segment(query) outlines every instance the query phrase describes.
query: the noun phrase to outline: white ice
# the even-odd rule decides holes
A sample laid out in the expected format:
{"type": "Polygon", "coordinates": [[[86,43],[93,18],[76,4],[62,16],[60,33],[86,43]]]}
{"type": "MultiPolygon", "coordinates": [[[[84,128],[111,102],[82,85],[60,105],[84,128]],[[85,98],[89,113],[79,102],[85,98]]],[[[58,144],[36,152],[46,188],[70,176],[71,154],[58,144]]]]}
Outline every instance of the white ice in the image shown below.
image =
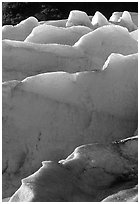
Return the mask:
{"type": "MultiPolygon", "coordinates": [[[[137,18],[139,17],[134,17],[132,18],[130,13],[127,11],[122,12],[124,13],[120,12],[114,12],[110,18],[109,21],[112,22],[116,23],[121,26],[126,27],[129,31],[129,32],[133,31],[137,29],[137,26],[134,24],[133,19],[137,18]]],[[[133,16],[133,13],[132,14],[133,16]]]]}
{"type": "Polygon", "coordinates": [[[90,20],[88,16],[85,12],[77,10],[72,10],[69,15],[66,25],[66,27],[70,27],[75,25],[75,26],[79,25],[86,26],[90,28],[91,28],[93,27],[90,20]]]}
{"type": "Polygon", "coordinates": [[[97,11],[93,17],[92,20],[91,24],[92,23],[94,27],[97,26],[95,27],[100,27],[105,25],[109,25],[109,23],[105,16],[101,13],[98,11],[97,11]]]}
{"type": "Polygon", "coordinates": [[[90,28],[83,26],[74,26],[66,28],[51,26],[53,25],[46,25],[44,24],[34,28],[30,34],[25,40],[25,42],[30,42],[34,43],[47,44],[54,43],[59,44],[70,45],[74,45],[79,39],[79,38],[88,33],[92,31],[90,28]]]}
{"type": "Polygon", "coordinates": [[[123,22],[121,24],[128,28],[129,31],[133,31],[137,29],[137,26],[133,23],[130,13],[128,11],[124,11],[122,15],[119,20],[121,22],[123,22]]]}
{"type": "Polygon", "coordinates": [[[18,24],[15,26],[10,25],[6,25],[2,27],[2,39],[7,39],[20,41],[24,41],[26,38],[31,32],[33,28],[39,25],[38,20],[34,17],[30,17],[22,21],[18,24]]]}
{"type": "Polygon", "coordinates": [[[130,32],[131,37],[138,41],[138,28],[137,30],[130,32]]]}
{"type": "Polygon", "coordinates": [[[72,46],[56,44],[40,44],[24,42],[5,40],[3,40],[3,80],[20,79],[39,73],[58,71],[66,71],[71,73],[74,72],[87,70],[98,70],[102,69],[103,64],[111,53],[118,53],[126,55],[136,53],[139,51],[137,50],[138,42],[132,38],[129,32],[124,28],[120,26],[109,25],[101,27],[83,36],[72,46]]]}
{"type": "Polygon", "coordinates": [[[50,25],[58,27],[66,27],[66,25],[67,19],[62,19],[64,20],[54,20],[44,21],[40,21],[39,24],[41,25],[45,24],[43,25],[50,25]]]}
{"type": "Polygon", "coordinates": [[[90,60],[84,55],[82,51],[76,49],[71,46],[66,45],[50,44],[45,45],[43,44],[37,44],[25,42],[20,42],[7,40],[3,40],[3,81],[7,80],[16,79],[22,79],[35,74],[40,73],[58,71],[63,71],[72,72],[88,70],[90,66],[90,60]]]}
{"type": "Polygon", "coordinates": [[[103,26],[87,34],[80,38],[78,42],[73,46],[79,49],[79,50],[83,50],[86,55],[92,58],[91,59],[91,60],[98,65],[97,69],[101,67],[104,63],[109,55],[112,53],[118,53],[126,55],[138,52],[137,47],[137,41],[133,39],[127,30],[127,29],[120,26],[114,25],[106,25],[108,26],[103,26]]]}
{"type": "Polygon", "coordinates": [[[20,179],[34,172],[39,168],[41,161],[46,160],[58,160],[66,157],[79,145],[97,142],[106,143],[125,138],[133,134],[137,127],[137,90],[138,58],[137,54],[124,56],[120,54],[112,54],[108,59],[104,66],[103,70],[98,72],[82,72],[71,74],[63,72],[49,73],[29,77],[20,82],[16,81],[3,83],[3,89],[4,93],[3,98],[3,189],[4,197],[9,196],[13,193],[20,184],[20,179]]]}
{"type": "MultiPolygon", "coordinates": [[[[128,95],[128,91],[133,94],[134,92],[133,88],[137,88],[132,86],[137,80],[137,54],[133,55],[124,56],[120,54],[111,54],[105,64],[102,71],[98,73],[94,72],[87,72],[72,74],[67,73],[63,72],[50,73],[42,74],[26,78],[26,79],[22,81],[23,85],[22,86],[24,90],[29,91],[43,95],[47,97],[53,98],[53,99],[71,103],[73,101],[74,104],[85,103],[84,105],[88,107],[88,104],[85,98],[84,101],[81,97],[85,96],[84,91],[90,93],[90,97],[88,97],[92,99],[94,105],[93,106],[100,111],[103,109],[107,111],[117,111],[111,113],[122,116],[125,111],[126,117],[130,114],[132,119],[132,113],[135,117],[136,111],[135,113],[132,111],[134,107],[131,107],[127,113],[125,109],[118,112],[120,104],[118,103],[114,106],[116,98],[117,96],[121,101],[121,97],[125,97],[125,91],[128,95]],[[102,97],[103,102],[100,103],[102,97]],[[132,69],[133,65],[135,67],[132,69]],[[130,76],[133,75],[133,78],[130,76]],[[115,89],[115,91],[112,90],[115,89]]],[[[128,101],[125,101],[125,106],[129,105],[131,106],[131,102],[136,101],[136,94],[135,97],[128,101]]]]}

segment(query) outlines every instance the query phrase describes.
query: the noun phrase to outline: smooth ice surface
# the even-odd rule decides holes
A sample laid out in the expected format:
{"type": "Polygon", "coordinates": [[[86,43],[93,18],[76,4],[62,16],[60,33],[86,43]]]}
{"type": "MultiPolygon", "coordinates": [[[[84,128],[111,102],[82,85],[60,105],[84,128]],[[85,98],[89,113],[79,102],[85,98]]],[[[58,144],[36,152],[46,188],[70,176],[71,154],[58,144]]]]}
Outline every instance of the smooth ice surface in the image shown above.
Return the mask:
{"type": "Polygon", "coordinates": [[[43,96],[51,98],[58,101],[71,103],[78,104],[79,104],[79,98],[83,93],[82,89],[77,85],[76,77],[76,73],[72,75],[64,72],[55,72],[53,73],[47,73],[38,75],[31,77],[29,77],[22,81],[22,89],[30,92],[36,93],[43,96]]]}
{"type": "Polygon", "coordinates": [[[94,64],[96,61],[97,69],[98,69],[103,65],[107,58],[111,53],[118,53],[126,55],[138,52],[137,41],[133,39],[127,30],[127,29],[120,26],[114,25],[106,25],[108,26],[103,26],[81,37],[77,43],[75,43],[74,47],[79,48],[77,49],[83,50],[85,54],[89,56],[93,62],[94,64]]]}
{"type": "Polygon", "coordinates": [[[50,44],[45,45],[43,44],[39,44],[24,42],[20,42],[7,40],[3,40],[3,62],[2,60],[3,66],[3,81],[7,80],[16,79],[21,80],[29,76],[41,73],[59,71],[75,72],[80,71],[89,70],[91,66],[91,60],[86,57],[83,53],[82,50],[78,50],[71,46],[66,45],[50,44]]]}
{"type": "Polygon", "coordinates": [[[54,43],[59,44],[70,45],[74,45],[79,39],[81,37],[85,34],[86,34],[92,31],[90,28],[83,26],[74,26],[67,28],[56,27],[51,25],[46,25],[44,24],[34,28],[31,33],[25,40],[25,42],[30,42],[34,43],[47,44],[54,43]]]}
{"type": "Polygon", "coordinates": [[[97,11],[93,17],[92,20],[91,24],[92,22],[93,26],[101,27],[102,26],[110,24],[109,23],[105,16],[101,13],[98,11],[97,11]]]}
{"type": "Polygon", "coordinates": [[[90,20],[88,16],[85,12],[77,10],[72,10],[69,15],[66,25],[66,27],[74,26],[75,24],[75,26],[80,25],[86,26],[91,28],[93,27],[90,20]]]}
{"type": "Polygon", "coordinates": [[[133,23],[138,27],[138,13],[134,12],[130,12],[133,23]]]}
{"type": "Polygon", "coordinates": [[[44,21],[38,22],[41,24],[39,25],[45,24],[46,25],[50,25],[58,27],[66,27],[66,25],[67,19],[62,19],[64,20],[54,20],[44,21]]]}
{"type": "Polygon", "coordinates": [[[119,20],[122,15],[122,12],[113,12],[109,20],[109,21],[116,22],[119,20]]]}
{"type": "Polygon", "coordinates": [[[72,74],[70,74],[63,72],[50,73],[42,74],[27,78],[23,82],[23,89],[27,91],[36,93],[50,97],[56,100],[60,100],[66,102],[71,102],[72,99],[74,103],[81,103],[85,102],[84,105],[88,107],[88,102],[87,104],[86,98],[91,98],[92,107],[96,107],[100,112],[103,108],[106,112],[108,111],[114,114],[121,116],[125,113],[127,118],[130,112],[131,117],[137,113],[137,109],[135,109],[132,105],[133,102],[136,102],[137,98],[137,87],[135,84],[137,81],[137,54],[133,55],[125,56],[118,54],[111,54],[105,64],[102,72],[87,72],[72,74]],[[129,110],[125,110],[126,107],[123,109],[121,101],[121,97],[125,99],[130,96],[129,93],[132,93],[131,99],[125,102],[124,106],[129,106],[130,106],[129,110]],[[121,104],[117,103],[114,108],[115,101],[118,96],[121,104]],[[86,93],[87,90],[90,96],[84,96],[84,92],[86,93]],[[87,97],[83,100],[82,101],[82,97],[87,97]],[[103,100],[100,105],[101,98],[103,100]],[[136,96],[133,98],[134,94],[136,96]],[[136,110],[134,114],[134,109],[136,110]],[[118,110],[122,110],[119,112],[118,110]]]}
{"type": "Polygon", "coordinates": [[[138,29],[134,31],[133,31],[130,33],[131,37],[138,41],[138,29]]]}
{"type": "Polygon", "coordinates": [[[137,27],[133,22],[130,14],[128,11],[124,11],[122,15],[119,20],[121,24],[122,25],[128,28],[129,31],[132,31],[138,28],[137,27]]]}
{"type": "Polygon", "coordinates": [[[24,41],[26,38],[31,32],[33,28],[39,25],[38,20],[34,17],[30,17],[22,21],[18,24],[15,26],[10,25],[6,25],[2,27],[2,39],[7,39],[20,41],[24,41]]]}
{"type": "Polygon", "coordinates": [[[124,27],[111,25],[101,27],[81,37],[73,46],[54,44],[40,44],[24,42],[20,42],[7,40],[3,40],[3,61],[2,59],[3,67],[3,81],[16,79],[20,80],[32,75],[46,72],[61,71],[66,71],[70,73],[74,72],[90,70],[100,70],[110,54],[113,53],[120,53],[126,55],[136,53],[139,51],[137,50],[138,42],[132,38],[128,31],[124,27]]]}

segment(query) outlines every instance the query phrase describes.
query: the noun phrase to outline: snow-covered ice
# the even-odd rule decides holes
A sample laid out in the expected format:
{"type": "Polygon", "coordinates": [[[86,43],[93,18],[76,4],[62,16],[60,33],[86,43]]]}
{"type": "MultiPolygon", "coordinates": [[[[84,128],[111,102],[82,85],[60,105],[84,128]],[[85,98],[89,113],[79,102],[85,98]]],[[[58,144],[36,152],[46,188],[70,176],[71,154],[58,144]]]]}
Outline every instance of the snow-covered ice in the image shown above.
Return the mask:
{"type": "Polygon", "coordinates": [[[18,24],[15,26],[10,25],[6,25],[2,27],[2,39],[7,39],[20,41],[24,41],[26,38],[31,32],[33,28],[39,25],[39,24],[38,20],[34,17],[30,17],[22,21],[18,24]]]}
{"type": "Polygon", "coordinates": [[[39,168],[41,160],[57,160],[64,158],[78,146],[84,144],[96,142],[107,143],[115,140],[122,139],[133,134],[137,127],[137,74],[138,70],[137,63],[137,54],[125,56],[118,54],[112,54],[106,62],[102,71],[98,72],[81,72],[73,74],[62,72],[50,73],[42,74],[26,78],[22,81],[5,82],[3,85],[3,146],[3,189],[4,197],[11,195],[20,184],[21,178],[29,175],[39,168]]]}
{"type": "Polygon", "coordinates": [[[51,26],[53,25],[46,25],[44,24],[34,28],[30,34],[25,40],[25,42],[30,42],[34,43],[47,44],[54,43],[59,44],[70,45],[74,45],[79,39],[79,38],[88,33],[92,31],[90,28],[83,26],[74,26],[66,28],[51,26]]]}

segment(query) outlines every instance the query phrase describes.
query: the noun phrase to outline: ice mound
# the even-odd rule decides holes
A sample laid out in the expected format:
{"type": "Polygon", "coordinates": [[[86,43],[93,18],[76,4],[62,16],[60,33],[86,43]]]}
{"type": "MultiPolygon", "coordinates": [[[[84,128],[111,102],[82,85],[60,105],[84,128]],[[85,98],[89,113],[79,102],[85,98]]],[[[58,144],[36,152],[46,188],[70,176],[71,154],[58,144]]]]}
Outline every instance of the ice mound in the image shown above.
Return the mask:
{"type": "Polygon", "coordinates": [[[137,47],[137,41],[133,39],[127,30],[127,29],[124,28],[120,26],[112,25],[106,25],[108,26],[103,26],[85,35],[79,39],[79,41],[73,46],[79,49],[84,51],[85,55],[86,55],[91,58],[91,60],[97,64],[98,65],[97,69],[101,67],[103,65],[107,58],[112,52],[127,55],[138,52],[137,47]]]}
{"type": "Polygon", "coordinates": [[[90,28],[94,28],[93,27],[90,20],[88,16],[85,12],[77,10],[72,10],[69,15],[66,25],[66,27],[75,26],[79,25],[86,26],[90,28]]]}
{"type": "Polygon", "coordinates": [[[92,20],[91,24],[92,23],[94,28],[99,27],[106,25],[109,25],[109,23],[105,16],[99,12],[97,11],[93,17],[92,20]]]}
{"type": "Polygon", "coordinates": [[[31,32],[33,28],[39,25],[38,20],[34,17],[30,17],[25,20],[21,21],[20,23],[15,26],[10,25],[6,25],[2,27],[2,39],[7,39],[20,41],[24,41],[26,38],[31,32]]]}
{"type": "Polygon", "coordinates": [[[137,54],[125,56],[118,54],[112,54],[108,59],[104,66],[103,70],[99,72],[82,72],[71,74],[63,72],[49,73],[29,77],[20,82],[18,81],[5,82],[3,85],[3,167],[3,197],[11,196],[20,184],[20,180],[37,170],[40,166],[41,161],[46,160],[52,160],[57,161],[68,156],[73,149],[80,145],[95,142],[107,143],[133,135],[137,127],[137,76],[138,68],[137,62],[138,58],[137,54]]]}
{"type": "Polygon", "coordinates": [[[21,80],[29,76],[36,74],[48,72],[59,71],[65,71],[71,73],[81,71],[100,70],[110,54],[113,53],[120,53],[126,55],[137,53],[138,42],[132,38],[128,31],[124,28],[120,26],[108,25],[110,26],[104,26],[99,28],[94,31],[88,33],[83,36],[72,46],[56,44],[38,44],[26,42],[20,42],[7,40],[3,40],[3,61],[2,59],[3,67],[3,80],[15,80],[13,79],[21,80]]]}
{"type": "Polygon", "coordinates": [[[34,43],[47,44],[54,43],[59,44],[70,45],[74,45],[79,39],[79,38],[88,33],[92,31],[90,28],[83,26],[74,26],[67,28],[56,27],[51,25],[46,25],[44,24],[34,28],[31,33],[25,40],[25,42],[30,42],[34,43]]]}
{"type": "Polygon", "coordinates": [[[109,20],[111,22],[122,26],[127,28],[129,31],[129,32],[133,31],[137,29],[137,27],[134,23],[131,17],[131,14],[127,11],[122,12],[124,13],[117,12],[113,13],[109,20]]]}
{"type": "MultiPolygon", "coordinates": [[[[76,148],[74,152],[64,160],[63,160],[58,163],[50,161],[43,161],[42,166],[39,170],[30,176],[22,180],[22,184],[20,188],[15,193],[10,200],[10,202],[66,202],[100,202],[109,195],[117,192],[126,188],[131,188],[136,185],[137,179],[138,156],[137,145],[137,137],[133,137],[135,138],[128,139],[107,145],[107,146],[100,144],[94,144],[84,145],[76,148]],[[132,145],[135,152],[130,156],[132,145]],[[125,149],[127,145],[127,154],[122,150],[125,149]],[[119,180],[122,180],[120,185],[119,180]]],[[[130,194],[125,197],[130,197],[130,194]]],[[[135,190],[135,194],[138,192],[135,190]]]]}

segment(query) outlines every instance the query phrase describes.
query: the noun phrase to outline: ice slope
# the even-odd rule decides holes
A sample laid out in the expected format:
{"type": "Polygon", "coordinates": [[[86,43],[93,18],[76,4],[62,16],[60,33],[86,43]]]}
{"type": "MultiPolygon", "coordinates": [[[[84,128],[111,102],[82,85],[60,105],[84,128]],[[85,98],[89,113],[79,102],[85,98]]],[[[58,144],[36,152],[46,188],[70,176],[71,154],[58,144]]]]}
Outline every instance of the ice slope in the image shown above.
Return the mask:
{"type": "Polygon", "coordinates": [[[34,17],[30,17],[22,21],[18,24],[15,26],[10,25],[6,25],[2,27],[2,39],[7,39],[20,41],[24,41],[26,38],[31,32],[33,28],[39,25],[39,24],[38,20],[34,17]]]}
{"type": "MultiPolygon", "coordinates": [[[[84,145],[76,148],[74,152],[64,160],[63,160],[58,163],[50,161],[43,161],[42,166],[38,171],[26,178],[22,180],[22,184],[15,194],[14,194],[10,200],[10,202],[60,202],[100,202],[109,195],[117,192],[126,188],[130,188],[135,186],[137,182],[138,154],[137,137],[129,138],[128,139],[107,145],[97,144],[84,145]],[[131,154],[131,149],[132,147],[135,151],[131,154]]],[[[138,194],[138,190],[136,188],[134,192],[128,191],[132,194],[127,195],[123,201],[129,200],[130,196],[138,194]]]]}
{"type": "Polygon", "coordinates": [[[68,19],[66,23],[66,27],[68,27],[80,25],[85,26],[91,28],[93,28],[93,25],[92,25],[90,20],[88,16],[85,12],[77,10],[72,10],[69,15],[68,19]]]}
{"type": "Polygon", "coordinates": [[[118,53],[126,55],[136,53],[138,52],[138,42],[132,38],[129,32],[124,27],[111,25],[101,27],[81,37],[73,46],[53,44],[40,44],[24,42],[5,40],[3,40],[3,56],[2,60],[3,70],[3,81],[7,80],[11,80],[15,79],[20,80],[32,75],[46,72],[61,71],[65,71],[70,73],[74,72],[90,70],[97,70],[101,69],[106,60],[111,53],[118,53]]]}
{"type": "Polygon", "coordinates": [[[79,39],[79,38],[88,33],[92,31],[90,28],[83,26],[74,26],[67,28],[56,27],[51,25],[47,25],[43,24],[45,25],[41,25],[34,28],[30,34],[25,40],[25,42],[30,42],[34,43],[47,44],[54,43],[59,44],[70,45],[74,45],[79,39]]]}
{"type": "Polygon", "coordinates": [[[108,143],[116,140],[125,138],[132,135],[137,128],[137,74],[138,70],[137,59],[137,54],[125,56],[118,54],[112,54],[104,66],[104,70],[97,72],[82,72],[71,74],[63,72],[49,73],[29,77],[20,82],[16,81],[7,82],[3,83],[3,170],[3,197],[10,196],[20,184],[21,179],[37,170],[40,166],[40,162],[44,160],[52,160],[57,161],[67,156],[79,145],[95,142],[108,143]]]}

